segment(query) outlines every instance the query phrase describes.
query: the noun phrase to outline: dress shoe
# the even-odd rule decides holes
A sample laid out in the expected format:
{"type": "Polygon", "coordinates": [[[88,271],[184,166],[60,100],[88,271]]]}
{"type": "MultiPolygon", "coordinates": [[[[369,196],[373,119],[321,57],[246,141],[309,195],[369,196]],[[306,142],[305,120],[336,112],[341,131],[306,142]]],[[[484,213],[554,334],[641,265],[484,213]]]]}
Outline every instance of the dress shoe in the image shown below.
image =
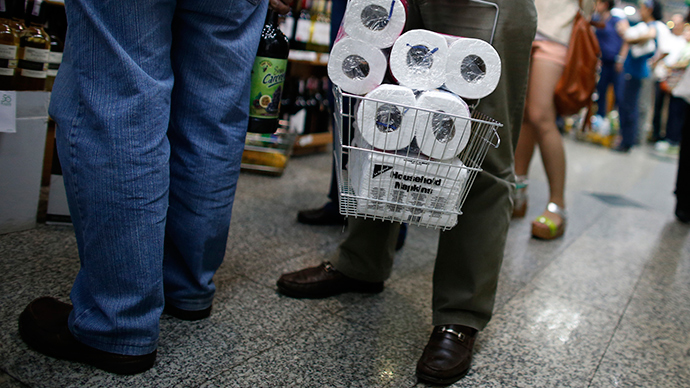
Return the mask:
{"type": "Polygon", "coordinates": [[[426,382],[448,385],[453,383],[464,377],[469,371],[472,359],[472,353],[478,330],[470,327],[461,325],[444,325],[435,327],[418,363],[416,372],[419,379],[426,382]]]}
{"type": "Polygon", "coordinates": [[[211,312],[212,306],[209,306],[208,308],[200,310],[184,310],[171,305],[167,303],[166,304],[163,312],[174,317],[182,320],[191,321],[195,321],[203,319],[209,317],[211,312]]]}
{"type": "Polygon", "coordinates": [[[298,212],[297,219],[299,223],[311,225],[346,225],[347,223],[346,217],[339,213],[337,206],[323,205],[325,206],[315,209],[302,210],[298,212]]]}
{"type": "Polygon", "coordinates": [[[295,272],[282,275],[277,282],[278,291],[287,296],[295,298],[324,298],[348,292],[369,293],[380,293],[383,289],[383,282],[369,282],[357,280],[346,276],[337,270],[329,262],[325,262],[316,267],[311,267],[295,272]]]}
{"type": "Polygon", "coordinates": [[[115,354],[96,349],[81,343],[72,335],[68,327],[68,318],[73,306],[49,297],[42,297],[31,302],[19,316],[19,331],[22,339],[31,347],[39,352],[51,357],[84,363],[109,372],[127,375],[144,372],[153,366],[156,358],[156,351],[145,355],[135,356],[115,354]]]}

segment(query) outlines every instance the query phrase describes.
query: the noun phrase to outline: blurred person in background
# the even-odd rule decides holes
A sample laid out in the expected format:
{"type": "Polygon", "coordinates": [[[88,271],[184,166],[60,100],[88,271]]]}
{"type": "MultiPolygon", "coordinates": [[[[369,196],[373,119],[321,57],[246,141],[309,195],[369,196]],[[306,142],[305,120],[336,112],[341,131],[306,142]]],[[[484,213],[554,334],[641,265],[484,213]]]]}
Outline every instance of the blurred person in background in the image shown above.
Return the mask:
{"type": "Polygon", "coordinates": [[[602,123],[606,120],[610,107],[615,108],[622,100],[623,74],[623,64],[627,50],[627,46],[623,38],[623,28],[628,24],[624,18],[612,15],[611,11],[615,4],[615,0],[596,0],[595,13],[592,18],[592,23],[596,28],[595,32],[600,46],[601,52],[599,80],[596,89],[598,94],[597,109],[593,122],[602,123]],[[609,95],[608,91],[611,86],[613,87],[615,104],[608,99],[609,95]]]}
{"type": "Polygon", "coordinates": [[[685,113],[685,101],[671,94],[672,88],[671,83],[677,82],[678,71],[672,70],[681,59],[681,55],[687,44],[684,32],[685,28],[684,17],[679,14],[674,14],[671,19],[674,27],[669,31],[665,24],[661,22],[656,22],[661,36],[666,36],[660,40],[659,46],[664,48],[653,64],[655,83],[655,98],[653,124],[653,130],[650,135],[650,141],[655,142],[655,149],[658,153],[674,155],[678,153],[685,113]],[[661,31],[667,31],[663,35],[661,31]]]}
{"type": "Polygon", "coordinates": [[[637,142],[637,136],[640,126],[640,111],[639,104],[642,81],[650,77],[651,71],[649,60],[653,57],[657,49],[656,39],[658,26],[656,22],[662,18],[662,5],[656,0],[640,0],[639,5],[639,11],[642,21],[633,26],[624,26],[623,30],[624,38],[629,47],[624,64],[624,77],[623,100],[619,105],[620,123],[620,138],[614,150],[621,152],[628,152],[637,142]]]}

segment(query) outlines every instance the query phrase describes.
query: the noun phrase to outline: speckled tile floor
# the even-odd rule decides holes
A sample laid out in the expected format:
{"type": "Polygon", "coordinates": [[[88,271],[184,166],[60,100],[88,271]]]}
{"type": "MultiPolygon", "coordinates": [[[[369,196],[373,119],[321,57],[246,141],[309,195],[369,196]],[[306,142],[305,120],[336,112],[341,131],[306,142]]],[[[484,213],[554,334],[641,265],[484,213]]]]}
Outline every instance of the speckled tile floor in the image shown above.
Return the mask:
{"type": "MultiPolygon", "coordinates": [[[[159,355],[154,368],[140,375],[125,377],[109,374],[89,367],[48,358],[28,349],[17,335],[16,321],[20,310],[35,297],[49,294],[67,301],[71,283],[78,269],[77,249],[71,228],[41,225],[34,230],[0,235],[0,387],[419,387],[413,369],[430,332],[431,275],[437,231],[411,227],[406,246],[398,253],[393,274],[383,293],[374,296],[344,295],[324,300],[294,300],[277,295],[274,281],[283,272],[318,263],[334,251],[343,236],[341,227],[308,227],[295,222],[296,210],[322,204],[325,198],[331,163],[329,153],[294,158],[281,178],[242,173],[225,261],[215,278],[219,289],[211,318],[193,324],[162,316],[159,355]]],[[[654,157],[645,146],[624,155],[567,138],[569,227],[564,238],[549,243],[529,238],[530,223],[546,203],[546,184],[540,160],[533,161],[529,191],[531,204],[526,218],[512,221],[493,319],[479,337],[472,372],[455,387],[690,387],[690,227],[677,222],[673,215],[676,160],[654,157]]]]}

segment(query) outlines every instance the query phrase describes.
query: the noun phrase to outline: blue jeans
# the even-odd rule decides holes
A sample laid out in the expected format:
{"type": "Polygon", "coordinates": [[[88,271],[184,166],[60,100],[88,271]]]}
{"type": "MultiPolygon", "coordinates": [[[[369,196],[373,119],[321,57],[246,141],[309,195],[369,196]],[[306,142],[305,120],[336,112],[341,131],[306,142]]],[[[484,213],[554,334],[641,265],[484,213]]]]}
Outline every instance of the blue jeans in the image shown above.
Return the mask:
{"type": "Polygon", "coordinates": [[[632,77],[626,73],[623,91],[623,99],[621,104],[619,104],[620,128],[620,134],[622,138],[621,146],[627,148],[634,146],[636,142],[636,137],[638,130],[639,110],[638,103],[642,80],[637,78],[632,77]]]}
{"type": "Polygon", "coordinates": [[[615,66],[616,66],[615,62],[602,62],[601,66],[600,77],[597,85],[598,103],[598,107],[597,114],[603,117],[607,116],[608,110],[607,92],[609,85],[613,85],[616,104],[618,106],[623,97],[622,98],[623,75],[616,70],[615,66]]]}
{"type": "Polygon", "coordinates": [[[157,348],[160,315],[165,302],[186,310],[200,310],[211,306],[215,288],[212,278],[223,259],[248,119],[250,73],[267,9],[267,0],[153,0],[137,1],[67,0],[66,8],[69,26],[64,59],[53,90],[50,113],[57,123],[57,144],[79,251],[81,267],[70,294],[74,308],[69,319],[70,330],[79,341],[98,349],[118,354],[135,355],[148,354],[157,348]]]}

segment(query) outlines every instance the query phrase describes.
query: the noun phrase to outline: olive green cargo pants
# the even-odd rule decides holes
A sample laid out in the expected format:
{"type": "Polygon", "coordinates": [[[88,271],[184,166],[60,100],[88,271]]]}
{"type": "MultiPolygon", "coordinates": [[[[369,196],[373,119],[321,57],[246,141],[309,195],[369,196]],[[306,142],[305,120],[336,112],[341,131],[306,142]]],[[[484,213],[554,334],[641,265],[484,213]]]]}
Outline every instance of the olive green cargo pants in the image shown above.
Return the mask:
{"type": "MultiPolygon", "coordinates": [[[[490,147],[483,165],[463,206],[463,215],[459,216],[458,224],[449,231],[440,232],[439,242],[433,277],[433,325],[460,324],[483,330],[492,315],[499,273],[503,258],[507,232],[512,214],[511,192],[514,188],[514,151],[522,121],[524,102],[527,86],[531,46],[536,30],[536,11],[532,0],[493,0],[500,8],[493,43],[502,60],[502,74],[497,89],[480,103],[477,109],[505,125],[498,130],[502,145],[496,149],[490,147]]],[[[394,249],[400,224],[350,217],[347,237],[331,261],[336,268],[348,276],[365,281],[383,281],[389,277],[394,257],[394,249]]],[[[495,8],[468,0],[410,0],[407,29],[425,29],[451,35],[491,40],[495,14],[495,8]]]]}

